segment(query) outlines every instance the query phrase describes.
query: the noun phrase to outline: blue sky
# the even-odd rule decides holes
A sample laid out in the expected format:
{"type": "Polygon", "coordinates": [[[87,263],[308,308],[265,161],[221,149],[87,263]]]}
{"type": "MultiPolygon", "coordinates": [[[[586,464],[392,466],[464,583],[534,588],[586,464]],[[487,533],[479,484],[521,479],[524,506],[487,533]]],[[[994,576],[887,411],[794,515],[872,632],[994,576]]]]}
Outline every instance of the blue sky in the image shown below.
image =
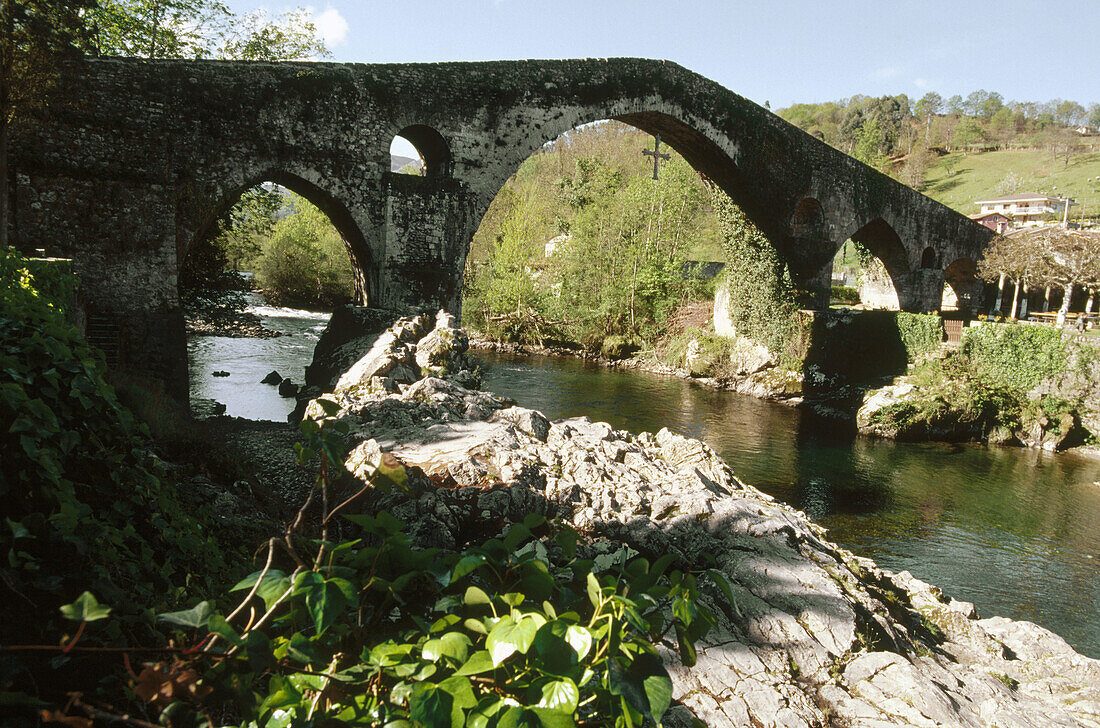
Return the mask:
{"type": "MultiPolygon", "coordinates": [[[[332,49],[332,60],[355,62],[398,62],[637,56],[672,60],[762,104],[769,100],[773,109],[799,102],[834,100],[857,94],[906,93],[915,98],[932,89],[946,97],[982,88],[1000,93],[1008,100],[1044,101],[1063,97],[1083,103],[1100,102],[1100,0],[1010,2],[953,0],[830,2],[826,0],[691,1],[607,0],[568,3],[533,0],[316,0],[307,6],[332,49]]],[[[230,0],[229,5],[239,13],[262,7],[277,13],[297,6],[284,0],[230,0]]]]}

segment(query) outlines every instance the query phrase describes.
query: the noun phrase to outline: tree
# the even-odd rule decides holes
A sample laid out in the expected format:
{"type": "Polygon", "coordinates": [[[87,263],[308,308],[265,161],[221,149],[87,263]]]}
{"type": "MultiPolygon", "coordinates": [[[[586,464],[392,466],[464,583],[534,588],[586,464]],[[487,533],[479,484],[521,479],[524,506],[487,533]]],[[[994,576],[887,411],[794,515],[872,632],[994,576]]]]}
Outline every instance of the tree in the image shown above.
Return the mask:
{"type": "Polygon", "coordinates": [[[1039,275],[1044,266],[1042,252],[1032,239],[1023,235],[1001,235],[994,239],[979,262],[979,273],[983,279],[992,281],[1007,278],[1015,282],[1014,296],[1010,316],[1017,316],[1020,291],[1039,279],[1039,275]]]}
{"type": "Polygon", "coordinates": [[[966,112],[973,116],[988,119],[992,117],[1003,105],[1003,98],[999,93],[982,90],[978,90],[970,94],[965,101],[964,108],[966,112]]]}
{"type": "Polygon", "coordinates": [[[1088,114],[1088,118],[1087,122],[1089,126],[1096,128],[1100,128],[1100,103],[1093,103],[1089,105],[1088,114]]]}
{"type": "Polygon", "coordinates": [[[306,11],[299,9],[272,16],[261,10],[238,17],[220,0],[103,0],[91,16],[100,52],[105,55],[151,58],[221,58],[237,60],[299,60],[329,55],[306,11]]]}
{"type": "Polygon", "coordinates": [[[94,5],[95,0],[4,0],[0,5],[0,251],[7,248],[9,227],[8,150],[13,129],[27,116],[45,107],[47,90],[51,87],[58,71],[58,64],[65,59],[80,55],[87,46],[87,36],[84,16],[94,5]]]}
{"type": "Polygon", "coordinates": [[[316,28],[306,11],[299,9],[286,12],[271,19],[262,9],[236,19],[219,52],[220,57],[237,60],[305,60],[329,56],[329,52],[324,43],[318,36],[316,28]]]}
{"type": "Polygon", "coordinates": [[[1062,288],[1064,295],[1057,319],[1059,325],[1064,323],[1076,288],[1080,286],[1090,289],[1100,286],[1100,233],[1064,229],[1060,227],[1047,227],[1024,236],[1037,251],[1040,257],[1038,276],[1045,284],[1062,288]]]}
{"type": "Polygon", "coordinates": [[[918,100],[914,106],[914,110],[917,116],[923,119],[941,113],[944,105],[944,101],[938,93],[932,91],[927,93],[918,100]]]}
{"type": "Polygon", "coordinates": [[[928,92],[915,104],[914,111],[918,117],[924,120],[925,124],[925,142],[929,142],[931,131],[931,122],[933,117],[941,113],[944,103],[942,98],[937,92],[928,92]]]}
{"type": "Polygon", "coordinates": [[[975,118],[964,118],[955,128],[953,141],[956,147],[964,149],[972,145],[980,143],[985,140],[985,131],[980,123],[975,118]]]}
{"type": "Polygon", "coordinates": [[[957,115],[963,113],[966,104],[961,96],[957,94],[950,97],[946,102],[948,111],[948,113],[955,114],[957,115]]]}
{"type": "Polygon", "coordinates": [[[233,15],[227,6],[217,0],[103,0],[91,16],[96,31],[98,48],[101,54],[145,58],[195,58],[212,57],[222,38],[233,20],[233,15]]]}
{"type": "Polygon", "coordinates": [[[303,198],[293,194],[289,202],[292,213],[277,222],[271,235],[264,243],[264,252],[256,272],[257,281],[271,302],[280,305],[318,306],[328,308],[354,300],[354,281],[348,250],[341,236],[323,212],[303,198]]]}
{"type": "Polygon", "coordinates": [[[1065,126],[1075,126],[1080,124],[1086,117],[1086,112],[1083,106],[1076,102],[1068,100],[1064,100],[1059,103],[1054,112],[1055,121],[1065,126]]]}
{"type": "Polygon", "coordinates": [[[888,145],[886,134],[878,118],[872,117],[869,121],[865,122],[859,130],[852,156],[867,164],[883,172],[888,162],[884,150],[888,145]]]}
{"type": "Polygon", "coordinates": [[[916,190],[920,189],[924,182],[928,167],[931,161],[931,151],[925,146],[919,143],[909,154],[902,169],[902,182],[916,190]]]}

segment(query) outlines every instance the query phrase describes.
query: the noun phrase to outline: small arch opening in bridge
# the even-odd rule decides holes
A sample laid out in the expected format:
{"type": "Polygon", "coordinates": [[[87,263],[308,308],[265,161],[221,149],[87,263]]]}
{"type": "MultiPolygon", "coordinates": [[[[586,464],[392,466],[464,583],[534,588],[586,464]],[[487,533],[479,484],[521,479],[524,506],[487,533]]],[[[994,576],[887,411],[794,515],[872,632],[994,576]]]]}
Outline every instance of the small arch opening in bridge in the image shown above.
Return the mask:
{"type": "Polygon", "coordinates": [[[937,254],[933,247],[926,247],[922,254],[921,265],[921,269],[928,270],[937,268],[937,254]]]}
{"type": "Polygon", "coordinates": [[[465,270],[463,313],[469,324],[497,337],[583,346],[616,355],[655,340],[669,320],[684,308],[706,325],[713,295],[711,282],[725,257],[708,187],[688,161],[663,141],[657,151],[671,156],[658,162],[657,180],[653,179],[653,156],[655,137],[627,123],[602,119],[573,128],[531,151],[489,204],[472,239],[465,270]]]}
{"type": "Polygon", "coordinates": [[[945,281],[941,301],[941,311],[958,311],[963,314],[968,315],[980,309],[983,296],[984,283],[978,275],[978,267],[976,262],[969,258],[958,258],[944,269],[944,275],[945,281]]]}
{"type": "Polygon", "coordinates": [[[236,186],[210,206],[207,220],[181,249],[179,285],[181,303],[189,325],[188,347],[189,391],[193,411],[198,417],[216,413],[210,402],[225,404],[230,415],[253,419],[284,420],[294,406],[293,390],[304,383],[304,370],[333,307],[366,299],[368,265],[355,257],[363,242],[347,210],[318,187],[296,176],[273,173],[262,175],[263,182],[236,186]],[[280,378],[269,385],[261,382],[274,370],[280,378]]]}
{"type": "Polygon", "coordinates": [[[393,139],[390,146],[391,164],[391,171],[399,173],[438,178],[451,176],[453,167],[449,145],[442,135],[432,127],[420,123],[404,127],[393,139]]]}
{"type": "Polygon", "coordinates": [[[826,219],[824,210],[819,201],[813,198],[805,198],[798,203],[791,217],[790,226],[792,237],[817,240],[826,237],[826,219]]]}
{"type": "Polygon", "coordinates": [[[833,302],[847,305],[856,304],[864,308],[896,310],[900,308],[895,277],[908,271],[909,265],[904,248],[898,235],[888,223],[879,217],[863,226],[851,235],[840,247],[833,262],[833,302]]]}

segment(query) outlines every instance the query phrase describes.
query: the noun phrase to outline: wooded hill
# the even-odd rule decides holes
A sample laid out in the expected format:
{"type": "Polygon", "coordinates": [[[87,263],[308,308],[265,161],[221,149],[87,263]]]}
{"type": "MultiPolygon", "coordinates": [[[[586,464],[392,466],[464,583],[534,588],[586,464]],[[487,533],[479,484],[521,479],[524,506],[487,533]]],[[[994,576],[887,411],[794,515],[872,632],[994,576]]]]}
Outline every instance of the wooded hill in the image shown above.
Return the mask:
{"type": "Polygon", "coordinates": [[[787,121],[966,215],[978,212],[975,201],[1022,191],[1073,197],[1079,204],[1072,213],[1096,219],[1100,214],[1100,104],[1092,103],[1087,108],[1076,102],[1057,99],[1046,103],[1004,101],[1000,95],[983,90],[945,100],[933,91],[913,102],[906,95],[874,97],[857,95],[839,102],[794,105],[776,112],[787,121]]]}

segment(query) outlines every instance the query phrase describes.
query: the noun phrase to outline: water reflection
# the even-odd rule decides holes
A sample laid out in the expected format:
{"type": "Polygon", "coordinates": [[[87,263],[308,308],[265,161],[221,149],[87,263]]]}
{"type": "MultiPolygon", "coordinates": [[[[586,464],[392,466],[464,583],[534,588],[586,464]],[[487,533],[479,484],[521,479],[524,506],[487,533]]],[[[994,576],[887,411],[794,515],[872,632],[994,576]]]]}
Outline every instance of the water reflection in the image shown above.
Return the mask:
{"type": "Polygon", "coordinates": [[[610,371],[571,359],[523,358],[481,353],[486,387],[555,418],[583,415],[635,432],[664,427],[704,440],[722,454],[741,478],[803,510],[830,530],[830,538],[894,571],[906,569],[961,599],[975,602],[982,614],[1033,620],[1058,632],[1080,651],[1100,658],[1100,485],[1100,463],[1068,455],[966,445],[896,443],[856,437],[849,428],[818,419],[802,411],[696,385],[686,381],[631,372],[610,371]]]}

